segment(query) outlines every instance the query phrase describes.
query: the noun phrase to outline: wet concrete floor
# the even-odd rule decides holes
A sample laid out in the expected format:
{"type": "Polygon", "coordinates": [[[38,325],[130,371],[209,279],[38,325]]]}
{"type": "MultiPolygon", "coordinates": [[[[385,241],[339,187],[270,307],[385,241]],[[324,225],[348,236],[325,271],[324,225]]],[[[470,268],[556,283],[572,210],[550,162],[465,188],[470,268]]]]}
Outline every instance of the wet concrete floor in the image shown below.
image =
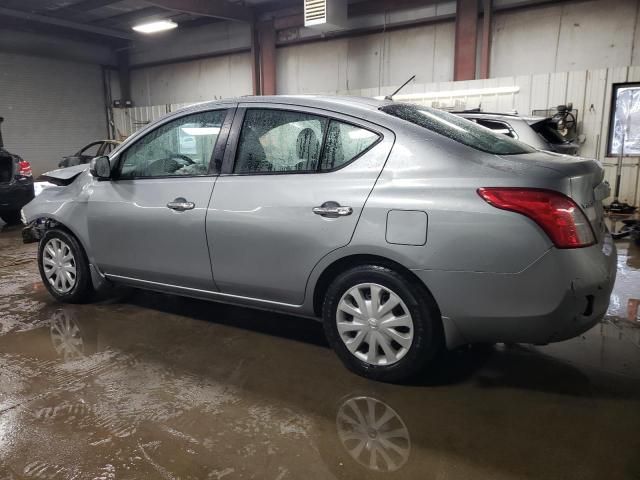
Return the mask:
{"type": "Polygon", "coordinates": [[[36,269],[36,245],[22,245],[17,227],[0,231],[0,479],[194,479],[351,479],[378,478],[421,479],[640,479],[640,328],[627,317],[630,298],[640,298],[640,251],[628,242],[619,242],[619,274],[608,317],[580,338],[542,348],[525,345],[465,348],[449,353],[436,374],[408,387],[373,383],[347,372],[326,344],[320,325],[314,321],[153,293],[128,291],[94,304],[71,306],[54,303],[42,286],[36,269]]]}

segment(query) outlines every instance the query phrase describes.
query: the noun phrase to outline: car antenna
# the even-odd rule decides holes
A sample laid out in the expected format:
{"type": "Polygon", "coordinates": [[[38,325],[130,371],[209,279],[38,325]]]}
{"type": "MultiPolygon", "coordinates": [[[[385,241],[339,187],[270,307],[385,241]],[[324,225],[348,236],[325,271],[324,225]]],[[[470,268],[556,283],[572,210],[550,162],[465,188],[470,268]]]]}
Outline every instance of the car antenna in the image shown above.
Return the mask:
{"type": "Polygon", "coordinates": [[[396,90],[390,95],[385,96],[384,99],[387,100],[393,100],[393,97],[399,92],[408,84],[415,79],[416,75],[414,75],[410,78],[396,90]]]}

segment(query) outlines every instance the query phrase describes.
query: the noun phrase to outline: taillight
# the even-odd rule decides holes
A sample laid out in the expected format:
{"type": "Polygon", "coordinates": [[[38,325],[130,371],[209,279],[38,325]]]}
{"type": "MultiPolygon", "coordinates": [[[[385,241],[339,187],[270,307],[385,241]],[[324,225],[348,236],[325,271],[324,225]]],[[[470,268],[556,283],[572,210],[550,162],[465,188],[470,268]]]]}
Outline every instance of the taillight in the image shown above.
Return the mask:
{"type": "Polygon", "coordinates": [[[595,244],[595,237],[590,224],[584,213],[572,199],[561,193],[549,190],[530,188],[513,188],[494,187],[490,188],[479,188],[478,193],[482,198],[494,207],[518,213],[526,216],[537,223],[546,233],[553,242],[557,248],[576,248],[589,246],[595,244]]]}
{"type": "Polygon", "coordinates": [[[20,176],[31,177],[32,175],[32,169],[30,163],[27,161],[20,160],[18,164],[18,175],[20,176]]]}

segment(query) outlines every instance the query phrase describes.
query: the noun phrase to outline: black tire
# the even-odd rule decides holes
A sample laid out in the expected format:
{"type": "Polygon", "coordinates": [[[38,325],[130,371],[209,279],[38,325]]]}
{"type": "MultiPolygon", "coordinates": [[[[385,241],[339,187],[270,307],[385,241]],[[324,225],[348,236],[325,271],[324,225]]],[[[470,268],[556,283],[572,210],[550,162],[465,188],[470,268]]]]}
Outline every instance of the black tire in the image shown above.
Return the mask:
{"type": "Polygon", "coordinates": [[[11,225],[15,225],[21,223],[20,212],[20,210],[17,210],[13,211],[6,211],[0,214],[0,217],[6,224],[11,225]]]}
{"type": "Polygon", "coordinates": [[[93,293],[93,287],[87,258],[83,248],[75,237],[66,231],[61,229],[53,229],[47,231],[40,241],[38,251],[38,266],[43,283],[51,295],[60,302],[73,304],[82,303],[89,301],[93,293]],[[67,292],[62,293],[56,290],[49,282],[45,274],[43,262],[44,249],[48,242],[55,238],[59,239],[68,245],[75,261],[76,276],[75,283],[71,289],[67,292]]]}
{"type": "Polygon", "coordinates": [[[361,265],[340,274],[328,288],[323,305],[324,330],[330,344],[347,368],[357,374],[373,380],[394,383],[407,381],[424,372],[441,350],[443,343],[442,323],[440,313],[435,301],[424,286],[386,266],[374,265],[361,265]],[[362,283],[374,283],[389,289],[401,298],[409,311],[413,322],[413,340],[406,354],[399,360],[389,365],[373,365],[358,358],[350,352],[340,337],[337,326],[337,309],[342,296],[351,288],[362,283]]]}

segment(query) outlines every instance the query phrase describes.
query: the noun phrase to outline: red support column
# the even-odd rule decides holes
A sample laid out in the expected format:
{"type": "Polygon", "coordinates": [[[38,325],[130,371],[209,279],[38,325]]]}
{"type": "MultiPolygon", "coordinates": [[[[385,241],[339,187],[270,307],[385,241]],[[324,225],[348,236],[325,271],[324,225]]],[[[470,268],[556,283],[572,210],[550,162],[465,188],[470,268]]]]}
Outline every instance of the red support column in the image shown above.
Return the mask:
{"type": "Polygon", "coordinates": [[[276,95],[276,33],[273,21],[268,21],[260,22],[259,27],[260,64],[261,80],[261,95],[276,95]]]}
{"type": "Polygon", "coordinates": [[[491,33],[492,31],[492,0],[483,0],[483,24],[481,52],[480,77],[481,79],[485,79],[489,78],[490,70],[491,33]]]}
{"type": "Polygon", "coordinates": [[[253,95],[261,95],[260,82],[260,58],[259,37],[257,25],[253,23],[251,30],[251,53],[252,79],[253,95]]]}
{"type": "Polygon", "coordinates": [[[253,27],[252,32],[252,61],[253,89],[254,95],[276,95],[276,35],[273,20],[257,22],[253,27]]]}
{"type": "Polygon", "coordinates": [[[454,70],[454,80],[470,80],[475,79],[476,73],[477,26],[478,18],[478,0],[457,0],[456,15],[455,47],[454,70]]]}

